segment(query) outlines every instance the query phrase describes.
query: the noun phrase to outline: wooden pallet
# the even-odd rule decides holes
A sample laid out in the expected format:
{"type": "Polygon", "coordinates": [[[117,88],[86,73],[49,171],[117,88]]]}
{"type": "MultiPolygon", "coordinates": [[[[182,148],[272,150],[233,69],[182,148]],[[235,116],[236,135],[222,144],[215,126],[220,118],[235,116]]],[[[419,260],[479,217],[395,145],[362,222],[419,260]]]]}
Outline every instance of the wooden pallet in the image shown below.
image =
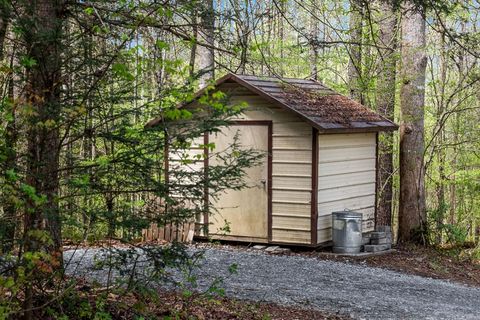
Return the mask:
{"type": "Polygon", "coordinates": [[[148,242],[171,242],[175,241],[185,243],[189,243],[193,241],[195,223],[193,221],[181,224],[169,223],[164,226],[159,226],[155,223],[150,224],[150,228],[142,230],[142,235],[143,241],[148,242]]]}

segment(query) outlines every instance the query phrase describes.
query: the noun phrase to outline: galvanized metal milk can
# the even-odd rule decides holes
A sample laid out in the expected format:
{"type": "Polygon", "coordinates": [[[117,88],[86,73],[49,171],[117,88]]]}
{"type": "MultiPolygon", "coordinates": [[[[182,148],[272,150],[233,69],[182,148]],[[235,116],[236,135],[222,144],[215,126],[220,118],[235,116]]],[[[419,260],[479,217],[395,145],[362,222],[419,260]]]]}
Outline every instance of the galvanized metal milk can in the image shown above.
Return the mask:
{"type": "Polygon", "coordinates": [[[333,252],[338,253],[360,253],[362,242],[362,213],[347,211],[332,212],[332,230],[333,248],[333,252]]]}

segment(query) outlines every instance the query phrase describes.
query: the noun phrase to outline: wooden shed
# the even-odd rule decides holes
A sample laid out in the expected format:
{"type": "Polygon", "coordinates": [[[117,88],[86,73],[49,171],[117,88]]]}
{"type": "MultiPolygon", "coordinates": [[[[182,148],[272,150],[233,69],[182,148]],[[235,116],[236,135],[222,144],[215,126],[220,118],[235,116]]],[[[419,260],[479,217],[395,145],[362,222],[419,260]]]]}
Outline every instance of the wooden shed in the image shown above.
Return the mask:
{"type": "MultiPolygon", "coordinates": [[[[215,204],[219,213],[209,217],[200,217],[198,224],[208,224],[209,236],[220,239],[251,242],[316,246],[331,241],[331,212],[347,209],[363,213],[363,231],[372,231],[375,225],[376,209],[377,154],[378,132],[397,130],[397,125],[351,99],[337,93],[314,80],[278,78],[244,75],[228,74],[216,82],[216,88],[228,95],[232,103],[244,102],[249,105],[233,124],[220,133],[206,135],[201,141],[215,142],[217,150],[232,142],[234,134],[239,132],[242,144],[266,152],[267,156],[262,164],[248,170],[247,179],[250,188],[226,193],[215,204]],[[225,220],[229,222],[230,233],[224,234],[218,231],[224,226],[225,220]]],[[[198,165],[200,170],[208,169],[208,161],[198,165]]],[[[154,119],[149,125],[155,125],[154,119]]]]}

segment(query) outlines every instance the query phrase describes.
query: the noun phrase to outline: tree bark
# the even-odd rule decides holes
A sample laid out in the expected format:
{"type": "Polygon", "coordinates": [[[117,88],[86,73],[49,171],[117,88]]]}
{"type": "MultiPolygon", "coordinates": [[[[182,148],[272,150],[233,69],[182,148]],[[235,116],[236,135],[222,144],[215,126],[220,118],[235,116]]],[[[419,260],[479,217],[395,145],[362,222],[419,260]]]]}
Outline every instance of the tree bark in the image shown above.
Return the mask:
{"type": "MultiPolygon", "coordinates": [[[[25,8],[24,27],[24,39],[30,59],[34,61],[33,65],[27,68],[26,83],[26,100],[34,112],[28,119],[27,140],[27,184],[35,189],[35,196],[29,196],[24,224],[26,240],[25,247],[29,251],[45,250],[52,253],[61,253],[61,226],[58,203],[59,179],[58,175],[59,159],[59,138],[61,71],[61,43],[62,19],[60,15],[63,10],[63,1],[49,0],[40,0],[29,4],[25,8]],[[31,231],[46,229],[52,240],[52,244],[42,243],[33,235],[31,231]],[[40,197],[44,200],[39,201],[34,197],[40,197]]],[[[60,254],[59,259],[61,264],[62,259],[60,254]]]]}
{"type": "MultiPolygon", "coordinates": [[[[446,162],[446,154],[444,146],[445,142],[445,125],[441,123],[437,137],[437,154],[438,162],[439,180],[437,184],[437,200],[438,200],[436,216],[436,243],[441,245],[442,239],[442,229],[447,205],[446,200],[445,183],[447,179],[445,172],[446,162]]],[[[445,110],[445,99],[447,80],[447,61],[445,43],[445,35],[442,33],[440,40],[440,63],[439,96],[437,99],[438,103],[437,110],[437,119],[441,119],[445,110]]]]}
{"type": "Polygon", "coordinates": [[[425,192],[424,183],[424,111],[425,89],[425,73],[427,60],[425,50],[426,41],[425,28],[425,13],[414,9],[413,3],[409,2],[402,19],[401,78],[402,83],[400,95],[401,99],[400,153],[400,193],[399,216],[399,241],[404,242],[415,242],[424,244],[428,241],[425,236],[426,226],[425,192]]]}
{"type": "Polygon", "coordinates": [[[10,18],[10,5],[9,1],[0,1],[0,60],[3,60],[4,56],[4,51],[5,39],[8,26],[10,18]]]}
{"type": "Polygon", "coordinates": [[[215,16],[213,0],[206,0],[201,2],[203,6],[200,10],[200,28],[199,26],[197,37],[204,41],[209,47],[198,45],[196,51],[198,63],[197,62],[199,73],[199,83],[200,87],[206,86],[210,80],[214,78],[214,70],[215,66],[214,59],[214,30],[215,16]]]}
{"type": "Polygon", "coordinates": [[[350,18],[349,25],[350,39],[349,54],[348,77],[348,83],[351,98],[363,104],[361,87],[362,51],[362,35],[363,13],[363,9],[361,3],[357,0],[350,0],[350,18]]]}
{"type": "MultiPolygon", "coordinates": [[[[6,106],[11,110],[8,110],[11,116],[6,125],[4,134],[5,148],[4,152],[5,160],[2,175],[6,182],[9,180],[8,175],[8,170],[15,170],[16,158],[16,154],[15,149],[17,137],[17,132],[15,122],[15,110],[13,102],[14,96],[14,75],[12,74],[7,81],[8,92],[7,93],[6,106]]],[[[13,248],[15,235],[16,213],[15,203],[12,201],[10,191],[2,190],[1,204],[3,211],[3,216],[0,220],[2,232],[0,235],[1,247],[2,252],[10,252],[13,248]]],[[[9,1],[0,1],[0,62],[4,60],[5,56],[5,45],[7,32],[10,21],[11,8],[9,1]]],[[[12,57],[10,60],[10,69],[13,70],[15,48],[11,52],[12,57]]]]}
{"type": "MultiPolygon", "coordinates": [[[[397,59],[395,55],[397,46],[397,14],[396,9],[393,4],[381,1],[378,8],[381,13],[379,23],[379,45],[380,61],[378,67],[379,69],[376,92],[376,100],[377,112],[390,120],[394,120],[395,95],[396,83],[396,61],[397,59]]],[[[390,226],[392,222],[392,200],[393,192],[392,188],[393,170],[393,133],[387,132],[379,135],[378,150],[379,156],[378,163],[379,167],[377,187],[378,186],[379,201],[377,205],[377,215],[376,224],[382,226],[390,226]]]]}
{"type": "Polygon", "coordinates": [[[309,39],[310,47],[310,72],[311,76],[314,80],[318,80],[318,75],[319,69],[318,71],[319,49],[319,43],[318,39],[319,35],[319,22],[317,17],[319,9],[317,1],[313,0],[312,3],[313,6],[309,21],[310,33],[310,41],[309,39]]]}

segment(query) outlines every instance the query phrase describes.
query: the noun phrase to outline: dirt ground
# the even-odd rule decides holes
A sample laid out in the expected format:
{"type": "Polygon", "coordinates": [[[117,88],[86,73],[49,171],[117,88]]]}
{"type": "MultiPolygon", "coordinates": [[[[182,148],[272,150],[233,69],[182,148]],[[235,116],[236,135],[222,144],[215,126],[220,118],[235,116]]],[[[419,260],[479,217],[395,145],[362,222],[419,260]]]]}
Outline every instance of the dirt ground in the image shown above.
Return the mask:
{"type": "Polygon", "coordinates": [[[124,319],[131,319],[138,317],[139,313],[134,309],[142,309],[141,315],[148,318],[165,319],[229,320],[301,320],[307,319],[330,320],[342,320],[350,318],[341,315],[337,315],[315,310],[305,310],[293,307],[287,307],[274,304],[248,302],[230,298],[208,298],[204,296],[198,296],[186,297],[179,293],[169,292],[160,292],[159,296],[152,300],[147,300],[143,297],[138,297],[132,294],[119,298],[113,295],[110,297],[108,305],[113,319],[119,320],[124,319]]]}
{"type": "Polygon", "coordinates": [[[411,246],[397,246],[393,252],[369,257],[353,257],[335,256],[321,252],[298,252],[297,254],[303,254],[323,259],[359,264],[383,268],[410,274],[439,279],[449,280],[462,283],[467,285],[480,287],[480,261],[475,260],[468,256],[463,254],[467,248],[453,248],[445,249],[411,246]]]}

